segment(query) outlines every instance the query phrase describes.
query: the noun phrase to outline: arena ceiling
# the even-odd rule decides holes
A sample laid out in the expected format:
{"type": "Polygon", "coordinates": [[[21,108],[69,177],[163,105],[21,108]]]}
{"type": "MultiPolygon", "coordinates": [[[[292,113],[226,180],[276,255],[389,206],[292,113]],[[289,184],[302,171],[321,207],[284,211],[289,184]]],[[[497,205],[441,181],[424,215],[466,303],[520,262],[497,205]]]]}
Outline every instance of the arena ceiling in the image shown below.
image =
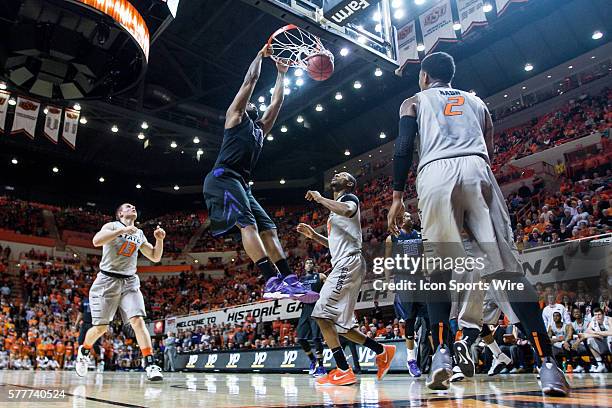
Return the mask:
{"type": "MultiPolygon", "coordinates": [[[[144,81],[127,93],[106,100],[82,101],[83,113],[89,122],[79,128],[76,152],[60,144],[55,146],[41,136],[32,141],[21,135],[0,137],[1,170],[7,178],[0,183],[29,186],[35,196],[37,188],[56,191],[77,186],[83,195],[133,194],[137,182],[147,187],[138,192],[162,190],[177,194],[197,191],[199,187],[174,191],[171,186],[199,186],[203,176],[213,165],[221,141],[224,112],[240,85],[248,65],[272,32],[285,23],[241,1],[212,0],[202,1],[181,1],[175,21],[151,7],[151,1],[133,1],[153,28],[149,65],[144,81]],[[48,174],[53,165],[63,166],[63,178],[48,174]],[[142,131],[151,144],[146,150],[137,136],[142,131]],[[13,156],[19,156],[19,170],[9,164],[13,156]],[[119,133],[110,132],[111,125],[118,125],[119,133]],[[197,149],[202,149],[201,160],[196,160],[197,149]],[[141,129],[142,122],[147,122],[149,129],[141,129]],[[105,177],[105,183],[99,183],[99,177],[105,177]]],[[[388,71],[376,78],[373,65],[351,54],[340,58],[339,49],[331,48],[336,56],[336,71],[330,80],[320,83],[310,80],[298,89],[292,76],[291,94],[287,96],[271,141],[267,142],[254,181],[300,179],[302,186],[319,183],[323,171],[345,160],[345,149],[356,155],[388,141],[378,138],[381,131],[393,138],[397,124],[397,111],[402,100],[416,91],[418,67],[409,67],[401,79],[388,71]],[[317,102],[324,106],[324,112],[314,112],[317,102]],[[306,125],[295,122],[298,115],[304,116],[306,125]],[[362,89],[352,88],[355,80],[362,82],[362,89]],[[335,100],[336,92],[343,92],[342,101],[335,100]],[[279,130],[283,124],[289,129],[285,134],[279,130]]],[[[440,49],[452,52],[458,63],[455,86],[475,90],[482,97],[486,97],[606,43],[612,33],[612,10],[609,0],[539,0],[514,4],[501,18],[458,43],[440,49]],[[605,32],[603,40],[595,41],[590,37],[595,29],[605,32]],[[523,69],[527,61],[536,67],[529,73],[523,69]]],[[[267,95],[277,73],[273,64],[266,60],[255,96],[267,95]]]]}

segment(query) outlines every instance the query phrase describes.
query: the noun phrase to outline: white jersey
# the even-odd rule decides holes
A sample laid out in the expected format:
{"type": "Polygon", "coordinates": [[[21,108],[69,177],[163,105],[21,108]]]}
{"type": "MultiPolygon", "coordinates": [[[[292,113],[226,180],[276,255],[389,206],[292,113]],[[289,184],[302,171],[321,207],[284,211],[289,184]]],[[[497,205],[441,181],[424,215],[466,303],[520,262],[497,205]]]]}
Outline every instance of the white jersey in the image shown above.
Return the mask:
{"type": "MultiPolygon", "coordinates": [[[[148,242],[142,230],[138,229],[135,234],[130,235],[122,234],[112,240],[103,246],[102,257],[100,264],[100,270],[106,272],[128,276],[135,275],[137,268],[137,264],[138,252],[143,244],[148,242]]],[[[113,221],[109,227],[113,230],[121,229],[126,226],[119,221],[113,221]]]]}
{"type": "Polygon", "coordinates": [[[362,244],[362,233],[360,221],[360,215],[359,200],[354,194],[345,194],[337,199],[336,201],[348,203],[355,206],[354,213],[348,217],[342,216],[331,212],[327,222],[328,242],[332,266],[336,264],[341,259],[350,255],[356,254],[361,252],[362,244]]]}
{"type": "Polygon", "coordinates": [[[572,324],[574,334],[584,334],[588,326],[589,322],[584,319],[583,320],[582,324],[580,324],[576,321],[574,321],[570,324],[572,324]]]}
{"type": "Polygon", "coordinates": [[[598,332],[601,331],[608,331],[612,329],[612,318],[608,316],[604,316],[604,319],[602,324],[600,324],[594,317],[591,321],[588,326],[588,329],[598,332]]]}
{"type": "Polygon", "coordinates": [[[487,109],[483,101],[471,93],[447,87],[433,87],[416,94],[418,101],[417,119],[418,129],[418,147],[419,159],[418,172],[430,162],[440,159],[473,155],[478,155],[489,161],[483,130],[487,109]]]}

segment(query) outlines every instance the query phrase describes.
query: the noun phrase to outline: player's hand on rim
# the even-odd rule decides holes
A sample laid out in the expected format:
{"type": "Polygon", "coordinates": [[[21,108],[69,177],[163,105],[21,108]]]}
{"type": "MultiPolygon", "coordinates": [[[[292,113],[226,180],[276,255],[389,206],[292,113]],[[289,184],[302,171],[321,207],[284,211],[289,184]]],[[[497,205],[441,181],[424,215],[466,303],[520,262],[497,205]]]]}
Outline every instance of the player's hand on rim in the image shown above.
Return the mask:
{"type": "Polygon", "coordinates": [[[162,229],[158,224],[154,232],[154,237],[159,240],[163,240],[166,236],[166,233],[164,229],[162,229]]]}
{"type": "Polygon", "coordinates": [[[267,44],[265,44],[260,51],[260,52],[264,58],[267,57],[271,57],[269,56],[273,55],[273,50],[271,45],[267,44]]]}
{"type": "Polygon", "coordinates": [[[315,232],[313,228],[309,225],[304,223],[299,223],[296,229],[300,233],[305,236],[309,238],[313,237],[315,232]]]}

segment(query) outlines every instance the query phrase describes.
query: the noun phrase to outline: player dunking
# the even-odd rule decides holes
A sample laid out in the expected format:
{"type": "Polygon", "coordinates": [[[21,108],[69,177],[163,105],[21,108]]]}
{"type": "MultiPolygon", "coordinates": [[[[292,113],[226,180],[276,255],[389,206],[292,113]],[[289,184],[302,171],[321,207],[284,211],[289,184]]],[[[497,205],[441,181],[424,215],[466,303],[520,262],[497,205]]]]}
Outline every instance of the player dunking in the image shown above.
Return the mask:
{"type": "Polygon", "coordinates": [[[98,247],[103,246],[99,272],[89,291],[89,297],[93,326],[87,331],[83,344],[79,346],[75,370],[80,377],[87,374],[92,346],[107,330],[118,308],[124,323],[129,322],[133,329],[143,357],[143,361],[147,377],[151,381],[161,381],[163,377],[160,367],[155,364],[153,359],[151,338],[143,319],[146,315],[143,296],[140,290],[140,278],[136,275],[138,251],[153,262],[159,262],[163,254],[163,242],[166,232],[158,226],[154,232],[156,240],[155,246],[149,243],[143,232],[134,225],[137,218],[137,211],[134,205],[125,202],[116,211],[117,221],[106,223],[93,238],[93,246],[98,247]]]}
{"type": "MultiPolygon", "coordinates": [[[[415,341],[414,342],[416,320],[419,315],[425,319],[427,325],[426,334],[430,331],[428,320],[426,303],[414,301],[414,295],[408,291],[396,291],[396,295],[394,301],[394,306],[397,317],[404,320],[405,324],[405,333],[407,352],[407,365],[410,375],[414,377],[421,377],[421,371],[416,360],[415,341]]],[[[421,256],[422,250],[422,241],[421,234],[417,231],[413,229],[413,223],[411,214],[406,211],[403,215],[402,224],[398,236],[390,235],[386,238],[385,252],[385,257],[390,258],[397,254],[402,256],[404,255],[417,258],[421,256]]],[[[422,277],[422,271],[403,271],[396,270],[394,277],[396,282],[403,280],[410,280],[415,281],[417,277],[422,277]]],[[[427,337],[420,341],[428,341],[427,337]]],[[[387,281],[389,281],[389,274],[387,274],[387,281]]]]}
{"type": "Polygon", "coordinates": [[[296,275],[291,271],[280,243],[275,224],[254,197],[248,184],[263,147],[265,136],[273,127],[283,102],[284,94],[284,77],[289,67],[276,63],[278,73],[271,102],[263,116],[259,119],[257,107],[249,101],[260,76],[262,58],[270,56],[270,50],[266,45],[257,55],[251,64],[240,88],[226,113],[222,146],[213,169],[205,178],[203,189],[204,197],[211,221],[211,230],[214,236],[219,236],[239,229],[244,249],[247,254],[263,274],[266,281],[264,292],[264,298],[284,298],[289,297],[313,304],[318,298],[318,294],[307,290],[300,284],[296,275]]]}
{"type": "MultiPolygon", "coordinates": [[[[297,326],[297,335],[299,344],[310,359],[310,363],[309,374],[315,377],[320,377],[327,374],[323,364],[323,347],[321,335],[321,331],[317,323],[311,316],[314,309],[314,304],[303,304],[301,314],[297,326]],[[312,341],[315,347],[315,352],[314,354],[309,341],[312,341]]],[[[306,289],[319,293],[327,276],[314,270],[314,260],[309,258],[304,263],[304,272],[300,277],[300,281],[306,289]]]]}
{"type": "MultiPolygon", "coordinates": [[[[540,372],[542,389],[545,394],[566,396],[569,392],[569,386],[562,371],[558,368],[552,354],[551,344],[539,312],[535,290],[523,274],[514,243],[506,203],[490,167],[490,156],[493,152],[493,124],[485,103],[473,94],[452,88],[451,83],[455,73],[454,59],[448,54],[437,52],[423,59],[419,76],[420,92],[403,102],[400,109],[399,135],[395,143],[394,163],[393,200],[388,216],[388,224],[391,234],[398,235],[396,220],[403,208],[403,194],[409,170],[412,164],[414,144],[418,138],[419,159],[417,182],[418,206],[421,213],[423,239],[434,247],[437,256],[455,259],[466,256],[461,237],[462,228],[466,230],[486,256],[486,268],[480,272],[483,280],[502,279],[515,283],[522,283],[524,290],[520,299],[509,299],[512,309],[530,335],[531,339],[543,361],[540,372]]],[[[448,332],[450,305],[450,299],[448,290],[431,291],[428,307],[431,324],[439,332],[433,336],[436,348],[427,385],[433,389],[447,389],[451,371],[448,332]]],[[[437,270],[430,274],[430,283],[447,285],[451,278],[453,270],[437,270]]],[[[482,309],[482,301],[469,307],[482,309]]],[[[455,347],[460,359],[463,352],[455,347]]],[[[462,371],[470,364],[461,365],[462,371]]]]}
{"type": "Polygon", "coordinates": [[[389,369],[395,353],[395,346],[381,344],[367,337],[355,328],[354,309],[366,270],[366,262],[361,253],[362,243],[359,202],[358,198],[352,193],[356,184],[355,178],[346,171],[334,175],[331,181],[331,186],[334,193],[334,200],[325,198],[317,191],[307,191],[306,200],[313,201],[327,208],[330,212],[327,224],[328,237],[324,237],[307,224],[300,223],[297,228],[298,232],[330,249],[332,269],[321,290],[320,297],[315,306],[312,315],[317,321],[327,345],[332,351],[337,367],[327,375],[316,380],[318,385],[350,385],[356,383],[356,376],[349,366],[339,340],[338,333],[354,342],[369,348],[377,354],[376,361],[378,368],[377,376],[379,380],[385,376],[389,369]]]}

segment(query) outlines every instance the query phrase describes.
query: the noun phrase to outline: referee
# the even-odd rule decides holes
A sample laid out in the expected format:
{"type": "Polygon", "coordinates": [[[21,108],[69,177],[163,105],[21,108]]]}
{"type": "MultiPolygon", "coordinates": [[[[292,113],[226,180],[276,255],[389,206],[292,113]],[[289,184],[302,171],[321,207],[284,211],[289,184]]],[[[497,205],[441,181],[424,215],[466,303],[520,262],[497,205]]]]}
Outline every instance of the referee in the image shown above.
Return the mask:
{"type": "MultiPolygon", "coordinates": [[[[314,309],[315,303],[302,303],[302,310],[297,327],[298,342],[311,361],[310,365],[309,374],[315,377],[320,377],[326,375],[326,371],[323,365],[323,348],[321,332],[319,327],[315,320],[310,317],[314,309]],[[313,341],[315,348],[315,353],[313,353],[309,341],[313,341]]],[[[319,293],[326,278],[326,274],[318,273],[314,270],[314,260],[309,258],[304,261],[304,271],[300,279],[300,281],[305,289],[314,292],[319,293]]]]}

